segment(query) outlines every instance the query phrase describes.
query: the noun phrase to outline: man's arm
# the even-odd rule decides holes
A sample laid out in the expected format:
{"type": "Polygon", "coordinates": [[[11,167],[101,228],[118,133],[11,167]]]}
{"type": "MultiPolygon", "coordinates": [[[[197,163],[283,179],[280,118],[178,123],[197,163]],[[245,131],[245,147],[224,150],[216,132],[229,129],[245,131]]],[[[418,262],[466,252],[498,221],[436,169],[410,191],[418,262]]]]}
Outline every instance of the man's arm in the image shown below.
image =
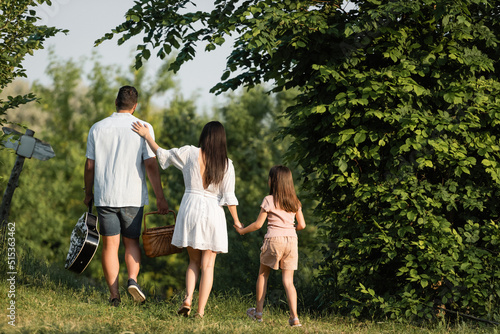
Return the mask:
{"type": "Polygon", "coordinates": [[[95,161],[87,158],[86,161],[84,169],[84,181],[85,189],[84,187],[85,195],[84,202],[86,206],[89,206],[90,201],[93,200],[93,195],[94,175],[95,161]]]}
{"type": "Polygon", "coordinates": [[[149,180],[153,188],[155,195],[157,203],[157,208],[160,214],[166,214],[169,209],[168,204],[164,196],[160,175],[159,168],[155,157],[144,160],[146,171],[149,180]]]}

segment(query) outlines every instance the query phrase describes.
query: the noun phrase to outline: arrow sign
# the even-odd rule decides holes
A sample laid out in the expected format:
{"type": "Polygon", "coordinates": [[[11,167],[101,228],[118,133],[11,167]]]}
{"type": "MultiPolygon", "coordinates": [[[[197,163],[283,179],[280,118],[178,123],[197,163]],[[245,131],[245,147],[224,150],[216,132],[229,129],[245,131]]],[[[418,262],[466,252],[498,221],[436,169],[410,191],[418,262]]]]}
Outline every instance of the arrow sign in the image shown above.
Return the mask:
{"type": "Polygon", "coordinates": [[[23,134],[13,129],[6,127],[1,128],[6,135],[12,135],[2,142],[4,147],[14,149],[18,155],[28,158],[32,157],[42,161],[55,157],[55,153],[52,148],[51,145],[38,139],[33,137],[26,134],[23,134]],[[14,140],[15,136],[21,139],[19,140],[14,140]],[[32,150],[31,147],[35,144],[32,150]]]}
{"type": "Polygon", "coordinates": [[[34,131],[27,129],[25,135],[10,128],[4,127],[2,129],[6,135],[11,135],[8,139],[2,142],[5,147],[15,149],[17,156],[12,172],[3,196],[0,208],[0,231],[4,230],[4,235],[0,235],[0,239],[5,240],[5,234],[8,230],[4,228],[7,224],[10,210],[10,206],[14,191],[18,185],[18,181],[24,162],[25,158],[29,158],[34,157],[40,160],[47,160],[55,156],[55,154],[51,146],[33,137],[34,131]],[[16,136],[20,140],[13,140],[16,136]]]}

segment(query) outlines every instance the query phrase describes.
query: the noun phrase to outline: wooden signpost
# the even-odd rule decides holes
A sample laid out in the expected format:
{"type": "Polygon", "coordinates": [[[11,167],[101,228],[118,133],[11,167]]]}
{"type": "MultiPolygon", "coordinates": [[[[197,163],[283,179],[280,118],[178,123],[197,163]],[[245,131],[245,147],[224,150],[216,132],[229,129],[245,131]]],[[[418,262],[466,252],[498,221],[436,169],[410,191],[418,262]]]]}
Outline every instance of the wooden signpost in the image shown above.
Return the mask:
{"type": "Polygon", "coordinates": [[[47,143],[33,137],[34,131],[27,129],[24,135],[21,133],[10,128],[4,127],[2,129],[4,133],[11,136],[2,143],[4,147],[16,150],[17,157],[4,193],[0,209],[0,231],[5,231],[5,226],[7,225],[10,211],[10,205],[15,189],[18,185],[18,180],[24,164],[25,158],[30,158],[32,157],[44,161],[56,156],[51,146],[47,143]],[[16,137],[20,137],[17,141],[12,139],[16,137]]]}

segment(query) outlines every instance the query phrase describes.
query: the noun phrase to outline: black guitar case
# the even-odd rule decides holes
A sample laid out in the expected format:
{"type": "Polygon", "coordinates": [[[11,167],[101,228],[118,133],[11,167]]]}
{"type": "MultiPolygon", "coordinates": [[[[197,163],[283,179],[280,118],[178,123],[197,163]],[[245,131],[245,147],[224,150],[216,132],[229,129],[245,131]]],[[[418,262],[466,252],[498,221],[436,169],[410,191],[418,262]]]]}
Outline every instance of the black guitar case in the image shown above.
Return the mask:
{"type": "Polygon", "coordinates": [[[89,210],[83,214],[81,218],[79,219],[72,232],[70,240],[70,245],[65,264],[65,268],[74,272],[79,273],[83,272],[94,256],[99,244],[100,239],[100,235],[97,229],[98,217],[92,213],[92,200],[89,204],[89,210]]]}

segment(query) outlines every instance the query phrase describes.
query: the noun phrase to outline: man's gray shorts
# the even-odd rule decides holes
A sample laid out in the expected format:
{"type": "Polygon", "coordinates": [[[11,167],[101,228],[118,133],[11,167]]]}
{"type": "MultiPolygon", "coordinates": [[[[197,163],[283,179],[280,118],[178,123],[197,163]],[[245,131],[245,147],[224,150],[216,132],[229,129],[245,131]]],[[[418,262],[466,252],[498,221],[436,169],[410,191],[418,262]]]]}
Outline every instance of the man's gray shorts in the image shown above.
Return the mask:
{"type": "Polygon", "coordinates": [[[143,215],[143,207],[96,207],[98,215],[99,225],[99,231],[102,236],[112,236],[120,234],[125,237],[133,239],[139,239],[141,232],[141,222],[143,215]]]}

